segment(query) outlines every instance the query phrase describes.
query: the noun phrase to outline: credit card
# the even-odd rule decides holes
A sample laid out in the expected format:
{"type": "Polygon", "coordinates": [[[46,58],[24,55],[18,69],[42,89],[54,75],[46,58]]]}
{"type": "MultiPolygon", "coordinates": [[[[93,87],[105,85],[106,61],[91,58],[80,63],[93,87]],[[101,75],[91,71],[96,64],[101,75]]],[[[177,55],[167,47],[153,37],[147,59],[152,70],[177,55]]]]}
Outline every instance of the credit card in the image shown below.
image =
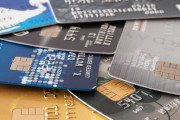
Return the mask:
{"type": "Polygon", "coordinates": [[[6,85],[0,84],[0,107],[1,105],[0,114],[0,119],[3,120],[52,120],[50,119],[57,120],[88,120],[107,120],[106,118],[99,114],[93,111],[93,110],[86,106],[71,95],[71,94],[64,90],[47,89],[37,88],[33,88],[31,87],[6,85]]]}
{"type": "Polygon", "coordinates": [[[113,54],[115,51],[118,44],[124,25],[125,22],[112,22],[108,23],[92,23],[84,24],[64,25],[55,25],[42,28],[25,31],[20,32],[1,36],[3,40],[4,40],[21,44],[29,45],[39,47],[52,48],[66,51],[81,52],[91,53],[106,54],[113,54]]]}
{"type": "Polygon", "coordinates": [[[70,23],[87,22],[112,21],[122,20],[139,19],[144,19],[161,18],[180,17],[180,1],[178,0],[50,0],[51,5],[56,17],[58,22],[61,23],[70,23]]]}
{"type": "Polygon", "coordinates": [[[27,29],[43,26],[56,23],[56,21],[50,5],[48,0],[15,0],[17,1],[11,0],[1,0],[0,3],[0,34],[4,34],[8,33],[22,30],[27,29]]]}
{"type": "Polygon", "coordinates": [[[149,88],[160,91],[175,94],[180,95],[180,69],[179,71],[180,58],[179,54],[180,48],[180,33],[179,35],[180,20],[176,19],[171,20],[166,20],[132,21],[127,22],[126,24],[119,43],[110,71],[110,73],[113,77],[121,79],[128,82],[149,88]]]}
{"type": "Polygon", "coordinates": [[[123,82],[117,79],[111,78],[113,77],[108,76],[108,71],[110,66],[111,60],[112,59],[108,57],[104,57],[104,61],[100,61],[100,67],[99,71],[98,84],[97,89],[94,91],[85,92],[75,91],[70,91],[74,96],[85,104],[93,109],[99,113],[108,117],[114,120],[178,120],[180,115],[180,97],[178,96],[168,94],[155,91],[141,87],[131,85],[123,82]]]}
{"type": "Polygon", "coordinates": [[[96,87],[98,71],[100,56],[91,54],[79,53],[67,52],[50,49],[43,49],[25,46],[20,45],[3,41],[0,41],[0,57],[1,55],[0,63],[1,67],[0,68],[0,77],[1,75],[0,83],[20,85],[28,86],[41,87],[61,89],[67,89],[84,90],[86,91],[95,89],[96,87]]]}

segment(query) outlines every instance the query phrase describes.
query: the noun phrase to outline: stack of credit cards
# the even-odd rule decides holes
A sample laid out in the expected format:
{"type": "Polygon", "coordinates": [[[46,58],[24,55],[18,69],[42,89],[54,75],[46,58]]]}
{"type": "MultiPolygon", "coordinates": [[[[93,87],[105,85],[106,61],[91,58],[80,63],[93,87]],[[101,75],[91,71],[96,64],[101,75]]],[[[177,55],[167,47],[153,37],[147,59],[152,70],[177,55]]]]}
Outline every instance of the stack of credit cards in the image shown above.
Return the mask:
{"type": "Polygon", "coordinates": [[[14,0],[0,0],[0,80],[0,120],[84,120],[179,120],[180,114],[180,47],[180,36],[179,32],[180,24],[180,0],[14,0]]]}

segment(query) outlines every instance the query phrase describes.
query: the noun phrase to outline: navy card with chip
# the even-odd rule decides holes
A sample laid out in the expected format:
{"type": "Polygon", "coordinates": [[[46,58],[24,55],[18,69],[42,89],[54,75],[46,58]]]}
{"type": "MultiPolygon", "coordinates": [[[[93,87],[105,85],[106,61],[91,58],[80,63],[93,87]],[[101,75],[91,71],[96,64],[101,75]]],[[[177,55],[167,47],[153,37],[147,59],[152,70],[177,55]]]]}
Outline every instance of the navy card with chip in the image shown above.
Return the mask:
{"type": "Polygon", "coordinates": [[[56,21],[52,10],[48,0],[1,0],[0,3],[0,34],[4,34],[17,31],[21,31],[21,30],[33,28],[47,25],[56,23],[56,21]]]}
{"type": "Polygon", "coordinates": [[[0,83],[20,85],[39,87],[53,88],[62,89],[67,89],[82,90],[87,91],[95,89],[97,80],[98,71],[100,56],[98,55],[88,54],[82,53],[66,52],[57,50],[49,49],[43,49],[20,45],[3,41],[0,41],[0,53],[1,57],[0,62],[1,67],[0,68],[0,83]]]}
{"type": "Polygon", "coordinates": [[[125,26],[114,58],[112,64],[110,71],[110,74],[115,77],[131,83],[135,84],[156,90],[174,94],[180,95],[180,57],[179,53],[180,49],[180,36],[179,32],[180,24],[180,19],[167,19],[165,20],[156,20],[128,21],[125,26]]]}
{"type": "Polygon", "coordinates": [[[51,5],[57,19],[59,23],[76,23],[80,22],[109,21],[125,20],[140,19],[146,19],[161,18],[180,17],[180,1],[178,0],[50,0],[51,5]]]}
{"type": "Polygon", "coordinates": [[[83,24],[63,25],[55,25],[42,28],[34,29],[32,30],[15,33],[2,36],[0,37],[4,40],[21,44],[29,45],[39,47],[48,48],[52,48],[60,50],[78,52],[94,53],[99,54],[114,54],[115,51],[122,32],[124,25],[125,22],[111,22],[107,23],[93,23],[83,24]]]}

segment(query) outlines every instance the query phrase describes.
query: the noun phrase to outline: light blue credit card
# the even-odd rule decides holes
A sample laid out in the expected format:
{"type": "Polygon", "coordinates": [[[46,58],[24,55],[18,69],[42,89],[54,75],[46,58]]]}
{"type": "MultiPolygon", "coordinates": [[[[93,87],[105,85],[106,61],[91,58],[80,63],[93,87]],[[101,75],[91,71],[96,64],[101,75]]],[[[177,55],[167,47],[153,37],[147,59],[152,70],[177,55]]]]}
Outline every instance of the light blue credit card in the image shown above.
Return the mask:
{"type": "Polygon", "coordinates": [[[52,11],[48,0],[0,0],[0,34],[4,34],[12,32],[19,31],[26,29],[34,28],[47,25],[56,23],[56,21],[52,11]]]}

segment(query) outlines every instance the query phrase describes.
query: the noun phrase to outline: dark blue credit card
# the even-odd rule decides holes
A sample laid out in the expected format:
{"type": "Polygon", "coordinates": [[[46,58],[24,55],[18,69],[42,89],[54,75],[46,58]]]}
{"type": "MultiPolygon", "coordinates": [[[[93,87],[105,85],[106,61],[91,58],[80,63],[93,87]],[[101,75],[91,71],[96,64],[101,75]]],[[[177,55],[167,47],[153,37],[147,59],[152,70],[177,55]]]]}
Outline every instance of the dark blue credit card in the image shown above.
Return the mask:
{"type": "Polygon", "coordinates": [[[0,64],[0,83],[20,85],[39,87],[53,88],[62,89],[67,89],[82,90],[86,91],[95,89],[97,80],[98,71],[100,56],[98,55],[81,53],[67,52],[57,50],[49,49],[33,48],[35,47],[24,46],[16,44],[3,41],[0,40],[0,57],[1,55],[0,64]]]}
{"type": "Polygon", "coordinates": [[[19,31],[21,30],[33,28],[47,25],[56,23],[56,21],[52,11],[48,0],[0,0],[0,34],[5,34],[11,32],[19,31]]]}

